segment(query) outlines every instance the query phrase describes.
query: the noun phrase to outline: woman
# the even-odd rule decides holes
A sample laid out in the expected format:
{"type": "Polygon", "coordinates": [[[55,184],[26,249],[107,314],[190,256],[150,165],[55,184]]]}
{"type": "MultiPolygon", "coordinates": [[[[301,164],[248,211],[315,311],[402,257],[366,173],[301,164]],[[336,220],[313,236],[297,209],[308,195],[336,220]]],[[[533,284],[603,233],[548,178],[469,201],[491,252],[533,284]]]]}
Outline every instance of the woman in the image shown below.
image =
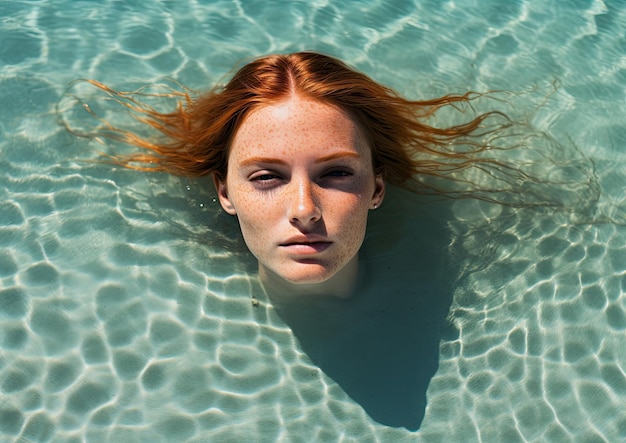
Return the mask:
{"type": "MultiPolygon", "coordinates": [[[[166,136],[166,142],[153,143],[128,132],[109,127],[108,135],[145,148],[149,152],[114,158],[116,162],[131,167],[191,176],[213,175],[220,202],[226,213],[237,216],[245,242],[259,262],[259,274],[266,289],[275,294],[313,294],[346,297],[352,293],[358,272],[358,253],[365,235],[368,213],[382,205],[386,183],[428,190],[421,178],[430,175],[445,175],[478,163],[485,168],[505,169],[498,161],[479,155],[488,149],[489,140],[478,142],[471,137],[484,137],[507,124],[507,120],[486,128],[483,122],[490,117],[504,117],[496,112],[480,115],[465,123],[444,128],[430,126],[424,122],[441,108],[470,102],[474,95],[451,95],[428,101],[409,101],[334,58],[311,52],[262,57],[242,67],[225,86],[193,99],[186,95],[174,113],[160,113],[131,101],[122,102],[143,114],[143,120],[166,136]]],[[[113,96],[127,100],[128,96],[92,82],[113,96]]]]}

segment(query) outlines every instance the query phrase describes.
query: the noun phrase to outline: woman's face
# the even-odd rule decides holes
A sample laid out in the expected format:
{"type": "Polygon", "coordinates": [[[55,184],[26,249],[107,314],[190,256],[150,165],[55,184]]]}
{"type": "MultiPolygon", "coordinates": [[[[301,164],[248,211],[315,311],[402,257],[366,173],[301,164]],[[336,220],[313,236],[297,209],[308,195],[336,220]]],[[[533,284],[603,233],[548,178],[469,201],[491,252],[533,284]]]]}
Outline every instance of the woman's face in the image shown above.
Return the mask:
{"type": "Polygon", "coordinates": [[[216,181],[220,203],[227,213],[237,215],[245,243],[258,260],[261,275],[276,275],[290,283],[305,284],[326,282],[347,265],[356,263],[358,251],[364,239],[368,211],[381,203],[384,193],[383,178],[374,174],[370,150],[360,129],[345,112],[319,102],[293,96],[283,102],[258,108],[248,115],[236,134],[230,151],[226,182],[216,181]]]}

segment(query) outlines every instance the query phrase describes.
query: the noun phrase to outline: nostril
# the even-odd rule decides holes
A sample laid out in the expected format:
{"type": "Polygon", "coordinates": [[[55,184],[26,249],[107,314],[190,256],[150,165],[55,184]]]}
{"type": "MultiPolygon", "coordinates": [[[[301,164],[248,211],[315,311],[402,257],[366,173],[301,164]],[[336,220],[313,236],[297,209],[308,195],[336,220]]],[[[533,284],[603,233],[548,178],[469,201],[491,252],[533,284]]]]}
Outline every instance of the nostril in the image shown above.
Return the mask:
{"type": "MultiPolygon", "coordinates": [[[[307,224],[313,223],[321,218],[321,210],[312,184],[308,179],[298,182],[294,190],[293,200],[291,202],[288,215],[289,219],[292,223],[307,224]]],[[[296,184],[296,180],[292,183],[296,184]]]]}
{"type": "Polygon", "coordinates": [[[313,204],[306,206],[300,206],[296,208],[289,216],[290,221],[293,223],[306,224],[315,223],[321,219],[321,211],[318,205],[313,204]]]}

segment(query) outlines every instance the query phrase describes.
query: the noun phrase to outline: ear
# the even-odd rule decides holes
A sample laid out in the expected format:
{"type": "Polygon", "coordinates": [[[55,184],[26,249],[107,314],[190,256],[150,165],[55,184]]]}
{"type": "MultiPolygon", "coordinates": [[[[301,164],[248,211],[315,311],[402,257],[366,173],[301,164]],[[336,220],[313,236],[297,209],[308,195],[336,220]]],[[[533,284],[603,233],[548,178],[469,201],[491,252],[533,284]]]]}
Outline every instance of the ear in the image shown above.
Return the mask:
{"type": "Polygon", "coordinates": [[[225,212],[231,215],[236,215],[236,211],[234,206],[228,196],[226,180],[222,181],[214,173],[213,180],[218,196],[221,205],[225,212]]]}
{"type": "Polygon", "coordinates": [[[385,183],[382,174],[377,174],[375,177],[375,188],[374,192],[372,196],[371,205],[370,204],[371,209],[376,209],[380,207],[383,201],[385,193],[385,183]]]}

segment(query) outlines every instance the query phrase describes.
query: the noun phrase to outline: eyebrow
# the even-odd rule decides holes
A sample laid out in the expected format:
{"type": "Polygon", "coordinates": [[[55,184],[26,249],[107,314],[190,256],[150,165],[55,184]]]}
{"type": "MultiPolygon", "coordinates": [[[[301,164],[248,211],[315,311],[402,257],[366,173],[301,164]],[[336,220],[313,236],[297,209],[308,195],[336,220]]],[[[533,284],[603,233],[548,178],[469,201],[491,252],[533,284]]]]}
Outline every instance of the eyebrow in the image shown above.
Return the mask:
{"type": "MultiPolygon", "coordinates": [[[[242,160],[239,164],[240,167],[244,167],[262,163],[268,164],[272,164],[287,165],[285,161],[277,158],[265,157],[253,157],[246,159],[242,160]]],[[[334,160],[346,158],[360,158],[359,154],[349,151],[343,151],[331,154],[321,157],[315,160],[315,164],[323,163],[334,160]]]]}
{"type": "Polygon", "coordinates": [[[317,164],[326,162],[338,159],[347,158],[360,158],[359,154],[351,151],[343,151],[335,153],[322,157],[318,158],[315,162],[317,164]]]}
{"type": "Polygon", "coordinates": [[[285,165],[288,164],[284,161],[279,159],[267,157],[250,157],[252,158],[244,159],[238,164],[243,167],[259,164],[260,163],[285,165]]]}

